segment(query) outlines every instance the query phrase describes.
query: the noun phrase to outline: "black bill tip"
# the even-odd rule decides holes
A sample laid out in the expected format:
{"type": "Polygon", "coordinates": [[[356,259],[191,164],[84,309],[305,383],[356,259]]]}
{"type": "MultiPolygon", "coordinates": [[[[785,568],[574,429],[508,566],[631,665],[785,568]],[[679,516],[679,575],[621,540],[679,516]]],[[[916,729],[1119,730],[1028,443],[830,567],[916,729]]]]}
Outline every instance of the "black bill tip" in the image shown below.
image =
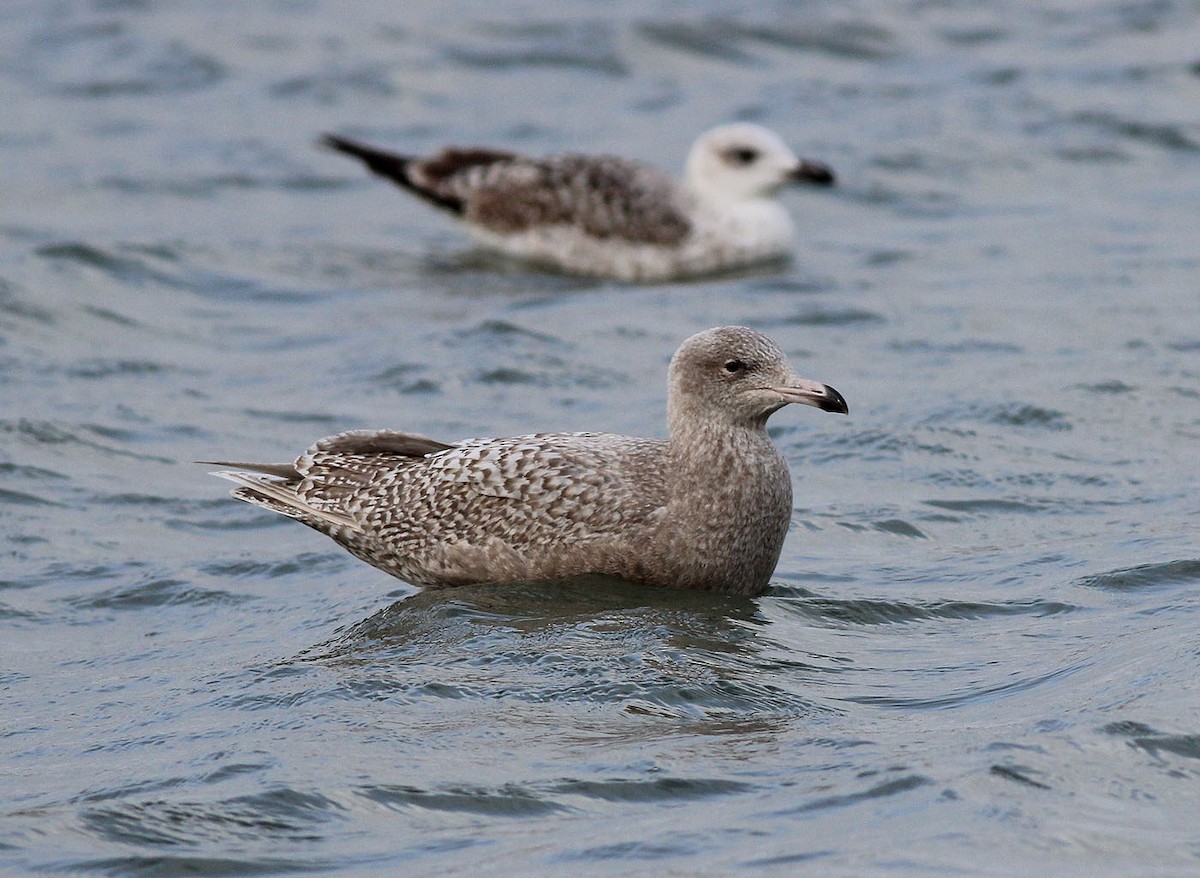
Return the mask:
{"type": "Polygon", "coordinates": [[[795,181],[821,186],[833,186],[837,178],[832,169],[826,164],[812,160],[805,159],[800,161],[792,171],[790,177],[795,181]]]}
{"type": "Polygon", "coordinates": [[[820,401],[818,406],[822,411],[845,414],[848,414],[848,406],[845,399],[840,392],[828,385],[824,385],[825,395],[820,401]]]}

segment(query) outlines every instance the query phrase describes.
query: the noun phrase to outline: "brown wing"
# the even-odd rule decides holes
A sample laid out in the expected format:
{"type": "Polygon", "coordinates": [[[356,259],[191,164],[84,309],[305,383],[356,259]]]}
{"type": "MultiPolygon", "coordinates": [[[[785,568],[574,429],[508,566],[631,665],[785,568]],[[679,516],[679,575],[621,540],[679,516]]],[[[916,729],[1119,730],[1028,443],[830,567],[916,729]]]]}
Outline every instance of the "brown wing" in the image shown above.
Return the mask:
{"type": "Polygon", "coordinates": [[[542,159],[526,158],[510,152],[483,148],[448,148],[433,157],[423,159],[383,151],[334,135],[325,135],[322,144],[363,161],[370,170],[430,202],[498,234],[513,234],[543,226],[568,225],[591,237],[670,246],[678,243],[689,234],[691,227],[677,188],[668,176],[652,167],[613,156],[567,155],[542,159]]]}
{"type": "Polygon", "coordinates": [[[498,162],[476,172],[474,180],[462,192],[467,218],[496,233],[511,234],[541,226],[568,225],[591,237],[602,239],[616,238],[635,243],[670,245],[679,243],[690,231],[690,224],[684,212],[680,194],[670,178],[656,169],[616,157],[568,155],[540,160],[515,159],[507,162],[498,162]]]}

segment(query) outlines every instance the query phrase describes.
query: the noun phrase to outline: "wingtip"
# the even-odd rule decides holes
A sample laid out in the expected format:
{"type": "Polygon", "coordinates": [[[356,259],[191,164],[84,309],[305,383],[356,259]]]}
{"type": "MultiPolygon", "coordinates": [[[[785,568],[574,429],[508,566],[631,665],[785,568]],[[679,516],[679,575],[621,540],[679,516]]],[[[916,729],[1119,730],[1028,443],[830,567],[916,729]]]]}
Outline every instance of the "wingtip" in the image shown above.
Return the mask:
{"type": "Polygon", "coordinates": [[[352,515],[335,510],[314,507],[288,487],[288,483],[275,478],[269,473],[256,473],[230,470],[212,471],[213,476],[231,481],[239,486],[230,493],[234,498],[260,506],[315,526],[313,522],[322,522],[360,534],[364,528],[352,515]]]}
{"type": "Polygon", "coordinates": [[[351,141],[334,133],[326,132],[320,135],[315,142],[317,147],[323,149],[346,154],[354,154],[358,145],[351,141]]]}
{"type": "Polygon", "coordinates": [[[209,470],[208,475],[230,481],[244,487],[248,486],[254,481],[254,477],[250,474],[245,472],[233,470],[209,470]]]}
{"type": "Polygon", "coordinates": [[[251,474],[264,475],[286,480],[300,478],[295,463],[268,464],[234,461],[202,460],[192,462],[201,465],[230,468],[226,471],[238,471],[245,475],[251,474]]]}

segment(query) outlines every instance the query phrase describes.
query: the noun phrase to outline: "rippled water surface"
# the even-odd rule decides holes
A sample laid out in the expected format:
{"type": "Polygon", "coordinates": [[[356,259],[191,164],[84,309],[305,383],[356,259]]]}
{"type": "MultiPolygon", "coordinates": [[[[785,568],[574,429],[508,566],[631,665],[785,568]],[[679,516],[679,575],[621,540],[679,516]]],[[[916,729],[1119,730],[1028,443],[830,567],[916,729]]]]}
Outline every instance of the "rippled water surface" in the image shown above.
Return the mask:
{"type": "Polygon", "coordinates": [[[0,468],[3,562],[0,572],[0,870],[13,874],[832,875],[1192,875],[1200,871],[1200,122],[1200,6],[1195,2],[586,3],[16,1],[0,6],[0,468]],[[834,384],[850,401],[848,419],[789,408],[771,422],[797,484],[793,526],[770,593],[752,600],[653,591],[613,581],[424,593],[361,564],[307,528],[233,501],[194,459],[286,460],[315,438],[355,426],[393,426],[444,438],[583,428],[662,435],[665,363],[682,337],[717,323],[749,323],[776,338],[802,374],[834,384]],[[540,272],[476,251],[450,222],[313,144],[327,130],[414,152],[450,142],[620,152],[675,169],[698,131],[730,119],[758,120],[839,172],[839,188],[785,194],[801,233],[794,262],[688,283],[636,287],[540,272]]]}

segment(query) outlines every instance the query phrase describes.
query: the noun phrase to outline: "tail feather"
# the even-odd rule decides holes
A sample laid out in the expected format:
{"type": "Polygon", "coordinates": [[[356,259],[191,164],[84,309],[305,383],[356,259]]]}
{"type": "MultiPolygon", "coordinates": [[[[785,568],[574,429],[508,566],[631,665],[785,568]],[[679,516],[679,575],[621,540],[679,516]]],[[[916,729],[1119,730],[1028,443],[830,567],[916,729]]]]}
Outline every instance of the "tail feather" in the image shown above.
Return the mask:
{"type": "Polygon", "coordinates": [[[320,141],[322,145],[362,161],[370,171],[390,181],[429,202],[457,214],[461,214],[464,208],[462,200],[440,192],[415,180],[409,172],[410,165],[417,161],[414,157],[391,153],[332,134],[325,134],[320,141]]]}
{"type": "Polygon", "coordinates": [[[296,493],[293,483],[281,480],[270,474],[265,475],[238,471],[214,471],[212,475],[229,480],[241,486],[231,494],[238,499],[253,503],[310,524],[332,525],[348,529],[354,532],[361,532],[361,525],[352,517],[344,513],[312,506],[296,493]]]}

